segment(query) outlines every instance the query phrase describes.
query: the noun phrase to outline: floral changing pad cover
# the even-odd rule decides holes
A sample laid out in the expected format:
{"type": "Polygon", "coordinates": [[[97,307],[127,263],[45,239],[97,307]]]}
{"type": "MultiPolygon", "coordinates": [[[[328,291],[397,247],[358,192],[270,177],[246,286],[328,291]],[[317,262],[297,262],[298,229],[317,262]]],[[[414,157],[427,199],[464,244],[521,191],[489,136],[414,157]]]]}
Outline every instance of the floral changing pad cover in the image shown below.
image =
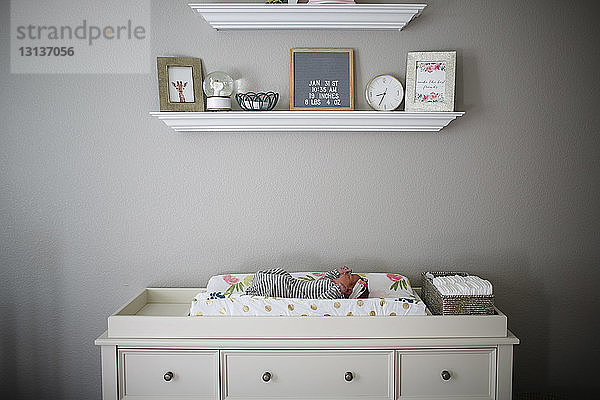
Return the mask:
{"type": "MultiPolygon", "coordinates": [[[[369,280],[369,299],[311,299],[281,298],[245,295],[244,291],[251,284],[254,274],[230,274],[213,276],[209,281],[205,292],[199,293],[194,299],[190,308],[190,316],[385,316],[426,315],[426,306],[414,293],[408,279],[402,275],[390,273],[358,273],[369,280]]],[[[298,279],[309,280],[318,280],[324,277],[324,272],[298,272],[291,275],[298,279]]]]}
{"type": "MultiPolygon", "coordinates": [[[[402,275],[393,273],[357,273],[368,280],[369,292],[369,298],[391,298],[412,297],[414,294],[408,278],[402,275]]],[[[207,285],[206,289],[208,293],[220,293],[227,297],[236,294],[243,293],[249,287],[253,280],[254,274],[226,274],[211,277],[207,285]]],[[[319,280],[324,278],[325,272],[299,272],[290,274],[295,278],[305,280],[319,280]]]]}

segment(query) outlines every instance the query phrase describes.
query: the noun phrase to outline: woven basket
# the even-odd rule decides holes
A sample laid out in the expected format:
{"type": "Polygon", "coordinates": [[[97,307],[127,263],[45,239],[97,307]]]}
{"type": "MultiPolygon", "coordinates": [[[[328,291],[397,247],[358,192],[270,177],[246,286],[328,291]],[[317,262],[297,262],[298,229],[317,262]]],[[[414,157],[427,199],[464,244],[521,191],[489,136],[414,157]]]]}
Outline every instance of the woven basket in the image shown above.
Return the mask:
{"type": "Polygon", "coordinates": [[[422,298],[433,314],[440,315],[458,315],[495,314],[494,305],[494,295],[442,295],[432,282],[427,278],[426,274],[431,274],[435,277],[453,275],[467,276],[470,274],[463,272],[422,272],[422,298]]]}

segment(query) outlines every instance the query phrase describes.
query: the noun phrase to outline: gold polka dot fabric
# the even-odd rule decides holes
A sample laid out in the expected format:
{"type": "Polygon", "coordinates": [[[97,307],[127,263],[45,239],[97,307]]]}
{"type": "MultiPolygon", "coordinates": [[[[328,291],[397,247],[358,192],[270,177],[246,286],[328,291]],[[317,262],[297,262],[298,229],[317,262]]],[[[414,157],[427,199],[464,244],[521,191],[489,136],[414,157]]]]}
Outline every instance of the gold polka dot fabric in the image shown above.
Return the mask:
{"type": "Polygon", "coordinates": [[[254,296],[243,294],[235,294],[221,298],[207,298],[205,293],[200,293],[195,297],[196,301],[191,301],[190,316],[234,316],[241,315],[246,316],[297,317],[301,316],[316,317],[400,317],[406,315],[426,315],[424,303],[415,297],[407,298],[377,298],[355,299],[297,299],[254,296]]]}

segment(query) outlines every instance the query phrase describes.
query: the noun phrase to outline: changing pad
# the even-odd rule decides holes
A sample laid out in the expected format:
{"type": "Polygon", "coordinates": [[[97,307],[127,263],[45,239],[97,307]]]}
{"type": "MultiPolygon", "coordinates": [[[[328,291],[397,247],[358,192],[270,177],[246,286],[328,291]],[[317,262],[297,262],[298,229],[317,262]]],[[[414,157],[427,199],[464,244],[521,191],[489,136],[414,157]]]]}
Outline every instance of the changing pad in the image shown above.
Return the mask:
{"type": "MultiPolygon", "coordinates": [[[[402,275],[393,273],[357,273],[362,277],[368,279],[369,291],[369,298],[409,298],[413,296],[413,291],[408,279],[402,275]]],[[[219,293],[227,297],[236,294],[243,293],[253,280],[254,274],[227,274],[225,275],[217,275],[210,278],[206,288],[208,293],[219,293]]],[[[305,280],[316,280],[323,279],[325,272],[298,272],[290,274],[295,278],[305,280]]]]}
{"type": "Polygon", "coordinates": [[[399,298],[338,299],[306,299],[253,296],[239,293],[226,296],[220,292],[211,292],[207,298],[207,292],[198,294],[194,299],[190,308],[190,316],[326,316],[387,316],[426,315],[425,304],[414,296],[399,298]]]}

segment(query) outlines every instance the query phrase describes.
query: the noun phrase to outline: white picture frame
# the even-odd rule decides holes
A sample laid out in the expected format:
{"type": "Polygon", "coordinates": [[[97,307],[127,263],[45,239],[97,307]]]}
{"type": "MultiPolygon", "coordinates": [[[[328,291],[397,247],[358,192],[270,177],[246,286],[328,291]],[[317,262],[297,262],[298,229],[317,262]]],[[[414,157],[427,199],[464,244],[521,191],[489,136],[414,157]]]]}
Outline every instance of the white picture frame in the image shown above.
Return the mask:
{"type": "Polygon", "coordinates": [[[456,58],[456,51],[448,51],[446,52],[409,52],[407,56],[406,88],[405,103],[405,111],[411,111],[416,112],[427,111],[436,112],[445,111],[450,112],[454,111],[456,58]]]}

